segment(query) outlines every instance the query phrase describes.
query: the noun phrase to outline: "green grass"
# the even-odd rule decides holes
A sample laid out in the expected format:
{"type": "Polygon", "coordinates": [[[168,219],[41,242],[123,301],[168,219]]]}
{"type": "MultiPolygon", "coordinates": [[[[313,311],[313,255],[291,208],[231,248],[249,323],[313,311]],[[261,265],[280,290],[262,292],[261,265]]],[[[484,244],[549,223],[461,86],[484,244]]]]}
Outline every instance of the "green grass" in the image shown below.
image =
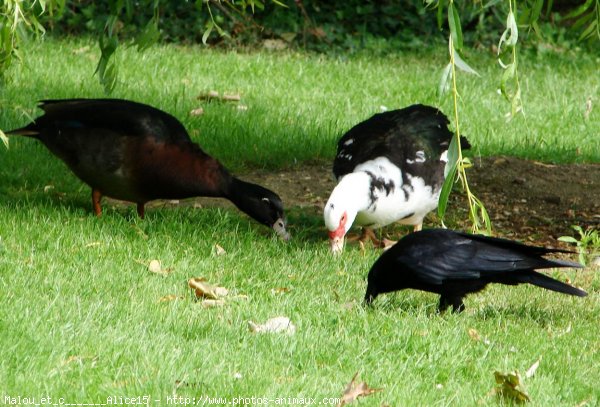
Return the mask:
{"type": "MultiPolygon", "coordinates": [[[[132,99],[152,104],[177,116],[206,150],[234,169],[249,165],[273,168],[293,165],[297,161],[333,158],[337,139],[353,125],[379,111],[381,106],[399,108],[417,102],[437,105],[450,116],[452,109],[450,97],[439,99],[436,92],[442,68],[446,63],[445,50],[428,51],[423,55],[392,55],[387,58],[360,57],[345,59],[292,53],[276,54],[263,53],[247,54],[212,52],[203,48],[154,47],[144,54],[123,47],[118,54],[120,81],[113,96],[132,99]],[[246,110],[238,110],[234,104],[208,103],[195,99],[198,95],[209,90],[241,94],[246,110]],[[206,114],[193,117],[188,113],[201,105],[206,114]]],[[[583,118],[587,97],[595,104],[600,85],[597,73],[599,58],[582,53],[566,54],[560,57],[523,53],[520,67],[525,114],[507,123],[504,115],[510,107],[497,92],[501,70],[491,54],[477,54],[467,60],[482,74],[481,78],[464,74],[459,77],[461,130],[473,142],[475,155],[510,155],[556,162],[599,162],[600,152],[596,137],[600,130],[600,109],[596,105],[587,121],[583,118]]],[[[9,73],[13,81],[0,91],[0,126],[4,129],[26,123],[30,116],[36,116],[35,101],[43,98],[100,97],[104,94],[93,73],[98,54],[94,45],[86,42],[48,41],[24,51],[26,67],[16,67],[9,73]],[[90,50],[80,52],[86,44],[90,50]]]]}
{"type": "MultiPolygon", "coordinates": [[[[62,397],[66,403],[105,403],[108,396],[148,396],[165,404],[168,395],[226,397],[338,397],[355,372],[372,387],[384,389],[355,405],[493,405],[494,371],[526,370],[541,357],[539,370],[524,383],[534,405],[593,405],[600,399],[597,318],[600,312],[600,279],[593,269],[551,275],[567,278],[591,293],[586,299],[574,298],[531,287],[494,287],[466,299],[467,311],[461,315],[437,315],[435,295],[411,291],[381,297],[371,311],[361,307],[367,271],[379,253],[350,247],[341,259],[330,256],[319,213],[290,207],[289,222],[294,239],[287,245],[235,210],[182,207],[149,210],[145,220],[137,219],[134,208],[106,205],[103,217],[97,220],[90,212],[90,192],[36,141],[12,138],[10,150],[0,150],[0,403],[8,404],[6,397],[62,397]],[[229,299],[224,307],[206,309],[194,301],[187,287],[187,279],[201,276],[247,298],[229,299]],[[258,335],[248,332],[247,320],[258,322],[280,315],[289,316],[297,327],[296,335],[258,335]],[[156,258],[172,272],[165,276],[150,273],[144,265],[156,258]],[[225,256],[215,256],[215,243],[227,250],[225,256]],[[469,329],[476,329],[482,340],[471,339],[469,329]],[[166,295],[181,297],[175,301],[159,302],[166,295]],[[289,292],[272,292],[284,286],[289,292]]],[[[157,47],[142,55],[123,49],[120,84],[114,96],[136,99],[162,108],[179,117],[206,149],[232,168],[291,166],[297,161],[331,158],[339,134],[383,105],[393,108],[415,102],[436,103],[435,89],[443,59],[439,55],[340,60],[295,54],[250,54],[220,53],[187,48],[157,47]],[[194,96],[210,89],[241,93],[246,112],[224,104],[205,105],[205,115],[193,118],[187,112],[203,104],[194,96]]],[[[599,161],[599,151],[591,136],[598,134],[598,108],[585,123],[581,114],[586,97],[599,89],[594,59],[581,54],[576,64],[565,57],[555,61],[548,57],[523,61],[522,72],[530,68],[535,79],[524,79],[527,116],[505,123],[501,113],[508,108],[495,93],[495,67],[481,55],[476,57],[484,79],[462,77],[463,129],[481,154],[511,154],[551,161],[599,161]]],[[[25,124],[36,99],[101,95],[101,89],[92,76],[94,55],[71,53],[83,43],[50,41],[25,51],[27,67],[11,70],[12,81],[1,90],[0,129],[25,124]]]]}

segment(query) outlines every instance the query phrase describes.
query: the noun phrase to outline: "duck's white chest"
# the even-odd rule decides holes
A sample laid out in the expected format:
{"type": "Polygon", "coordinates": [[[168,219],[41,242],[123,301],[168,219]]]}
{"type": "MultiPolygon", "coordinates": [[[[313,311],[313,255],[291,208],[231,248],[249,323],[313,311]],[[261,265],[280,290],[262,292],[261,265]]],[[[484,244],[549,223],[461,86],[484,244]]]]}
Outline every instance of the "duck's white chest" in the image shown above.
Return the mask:
{"type": "Polygon", "coordinates": [[[356,225],[377,228],[396,222],[413,225],[421,223],[426,214],[437,207],[440,191],[434,191],[432,186],[426,185],[423,178],[407,174],[403,175],[401,170],[387,159],[382,157],[362,164],[356,167],[355,171],[365,171],[371,179],[369,190],[368,207],[358,212],[355,222],[356,225]]]}

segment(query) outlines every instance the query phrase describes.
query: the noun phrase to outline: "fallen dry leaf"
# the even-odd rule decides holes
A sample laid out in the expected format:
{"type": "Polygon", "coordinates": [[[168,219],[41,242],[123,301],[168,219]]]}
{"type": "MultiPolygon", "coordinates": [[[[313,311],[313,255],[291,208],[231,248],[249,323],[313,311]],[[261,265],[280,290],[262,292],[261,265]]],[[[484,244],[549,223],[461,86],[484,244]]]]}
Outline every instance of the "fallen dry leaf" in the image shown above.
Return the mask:
{"type": "Polygon", "coordinates": [[[291,290],[287,287],[276,287],[278,288],[271,289],[271,293],[275,295],[276,294],[282,294],[287,293],[291,290]]]}
{"type": "Polygon", "coordinates": [[[345,311],[349,311],[351,310],[355,307],[356,303],[353,301],[349,301],[351,302],[347,302],[343,304],[342,305],[342,309],[347,310],[345,311]]]}
{"type": "Polygon", "coordinates": [[[205,308],[210,308],[223,306],[225,305],[225,301],[220,299],[206,299],[200,302],[201,306],[205,308]]]}
{"type": "Polygon", "coordinates": [[[221,96],[219,96],[219,92],[212,90],[201,94],[197,96],[197,99],[202,100],[206,100],[217,99],[221,96]]]}
{"type": "Polygon", "coordinates": [[[495,390],[496,394],[506,398],[511,399],[519,403],[529,402],[530,398],[524,388],[520,374],[516,371],[507,373],[503,373],[496,371],[494,374],[497,385],[495,390]]]}
{"type": "MultiPolygon", "coordinates": [[[[162,275],[164,276],[169,274],[172,270],[170,269],[163,269],[159,260],[151,260],[148,265],[148,271],[152,273],[162,275]]],[[[143,264],[145,263],[141,262],[139,262],[143,264]]]]}
{"type": "Polygon", "coordinates": [[[228,295],[228,291],[225,287],[220,287],[209,284],[204,278],[191,278],[188,282],[188,286],[195,291],[196,298],[208,299],[217,300],[223,297],[228,295]]]}
{"type": "Polygon", "coordinates": [[[90,47],[88,46],[84,46],[73,50],[72,53],[76,55],[88,52],[90,49],[90,47]]]}
{"type": "Polygon", "coordinates": [[[223,94],[223,95],[221,98],[222,100],[227,101],[236,101],[236,102],[241,100],[241,95],[239,94],[223,94]]]}
{"type": "Polygon", "coordinates": [[[97,242],[91,242],[85,245],[84,247],[87,248],[92,247],[99,246],[103,243],[101,242],[95,241],[97,242]]]}
{"type": "Polygon", "coordinates": [[[190,111],[190,115],[195,116],[199,116],[204,114],[204,109],[201,107],[194,109],[190,111]]]}
{"type": "Polygon", "coordinates": [[[525,376],[527,378],[529,378],[533,376],[538,368],[541,360],[541,357],[526,371],[525,376]]]}
{"type": "Polygon", "coordinates": [[[228,94],[224,93],[222,96],[216,91],[212,90],[198,95],[196,99],[200,100],[214,101],[213,100],[228,102],[239,102],[241,99],[241,95],[237,93],[235,94],[228,94]]]}
{"type": "Polygon", "coordinates": [[[593,105],[591,96],[589,96],[586,101],[585,109],[584,114],[584,118],[586,121],[589,120],[589,117],[592,110],[593,105]]]}
{"type": "Polygon", "coordinates": [[[481,339],[480,335],[479,335],[478,331],[473,328],[469,328],[468,333],[469,337],[473,340],[476,341],[480,341],[481,339]]]}
{"type": "Polygon", "coordinates": [[[218,244],[215,244],[214,249],[215,249],[215,253],[217,256],[221,256],[227,254],[227,253],[223,247],[218,244]]]}
{"type": "Polygon", "coordinates": [[[361,382],[357,385],[355,382],[358,375],[357,371],[350,382],[347,386],[340,400],[339,407],[349,404],[356,400],[360,397],[364,397],[383,390],[382,388],[369,388],[366,382],[361,382]]]}
{"type": "Polygon", "coordinates": [[[263,48],[270,51],[280,51],[287,48],[288,44],[284,41],[279,39],[267,39],[263,41],[263,48]]]}
{"type": "Polygon", "coordinates": [[[151,260],[148,266],[148,270],[151,272],[156,273],[160,273],[162,270],[160,262],[157,260],[151,260]]]}
{"type": "Polygon", "coordinates": [[[248,326],[250,331],[254,333],[278,333],[295,334],[296,328],[289,318],[282,316],[278,316],[280,317],[275,317],[268,320],[262,324],[257,324],[252,321],[248,321],[248,326]]]}
{"type": "Polygon", "coordinates": [[[167,295],[162,297],[158,300],[159,304],[161,302],[168,302],[180,299],[183,299],[183,297],[172,294],[171,295],[167,295]]]}

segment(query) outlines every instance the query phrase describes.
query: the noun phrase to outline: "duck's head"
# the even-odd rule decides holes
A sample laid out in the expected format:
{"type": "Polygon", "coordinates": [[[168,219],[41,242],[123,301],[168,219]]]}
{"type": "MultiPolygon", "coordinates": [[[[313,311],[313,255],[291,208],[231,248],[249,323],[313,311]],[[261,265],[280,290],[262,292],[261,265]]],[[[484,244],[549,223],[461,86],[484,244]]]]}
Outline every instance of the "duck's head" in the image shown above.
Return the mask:
{"type": "Polygon", "coordinates": [[[324,209],[324,221],[329,233],[330,248],[334,254],[338,254],[342,252],[344,245],[344,238],[356,218],[357,212],[356,210],[352,209],[352,205],[347,205],[340,197],[334,189],[324,209]]]}
{"type": "Polygon", "coordinates": [[[272,191],[258,185],[241,181],[235,184],[234,193],[235,199],[231,199],[239,208],[258,222],[272,228],[285,242],[291,238],[286,229],[286,222],[284,212],[283,204],[280,197],[272,191]]]}

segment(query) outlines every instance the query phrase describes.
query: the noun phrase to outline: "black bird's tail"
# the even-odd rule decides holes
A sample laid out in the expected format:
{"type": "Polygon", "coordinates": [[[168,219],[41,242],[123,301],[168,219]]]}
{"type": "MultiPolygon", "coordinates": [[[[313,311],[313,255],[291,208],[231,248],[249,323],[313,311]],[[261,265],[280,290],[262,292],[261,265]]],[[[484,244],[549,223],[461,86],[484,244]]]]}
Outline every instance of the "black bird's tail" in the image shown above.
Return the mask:
{"type": "MultiPolygon", "coordinates": [[[[524,273],[515,273],[515,277],[519,282],[532,284],[549,290],[580,297],[584,297],[588,294],[584,291],[535,271],[524,273]]],[[[581,265],[575,263],[558,261],[556,263],[567,263],[562,266],[573,267],[577,267],[581,268],[581,265]]]]}
{"type": "Polygon", "coordinates": [[[35,137],[39,135],[39,132],[35,126],[35,122],[25,127],[20,128],[7,131],[3,132],[7,135],[19,135],[31,137],[35,137]]]}

